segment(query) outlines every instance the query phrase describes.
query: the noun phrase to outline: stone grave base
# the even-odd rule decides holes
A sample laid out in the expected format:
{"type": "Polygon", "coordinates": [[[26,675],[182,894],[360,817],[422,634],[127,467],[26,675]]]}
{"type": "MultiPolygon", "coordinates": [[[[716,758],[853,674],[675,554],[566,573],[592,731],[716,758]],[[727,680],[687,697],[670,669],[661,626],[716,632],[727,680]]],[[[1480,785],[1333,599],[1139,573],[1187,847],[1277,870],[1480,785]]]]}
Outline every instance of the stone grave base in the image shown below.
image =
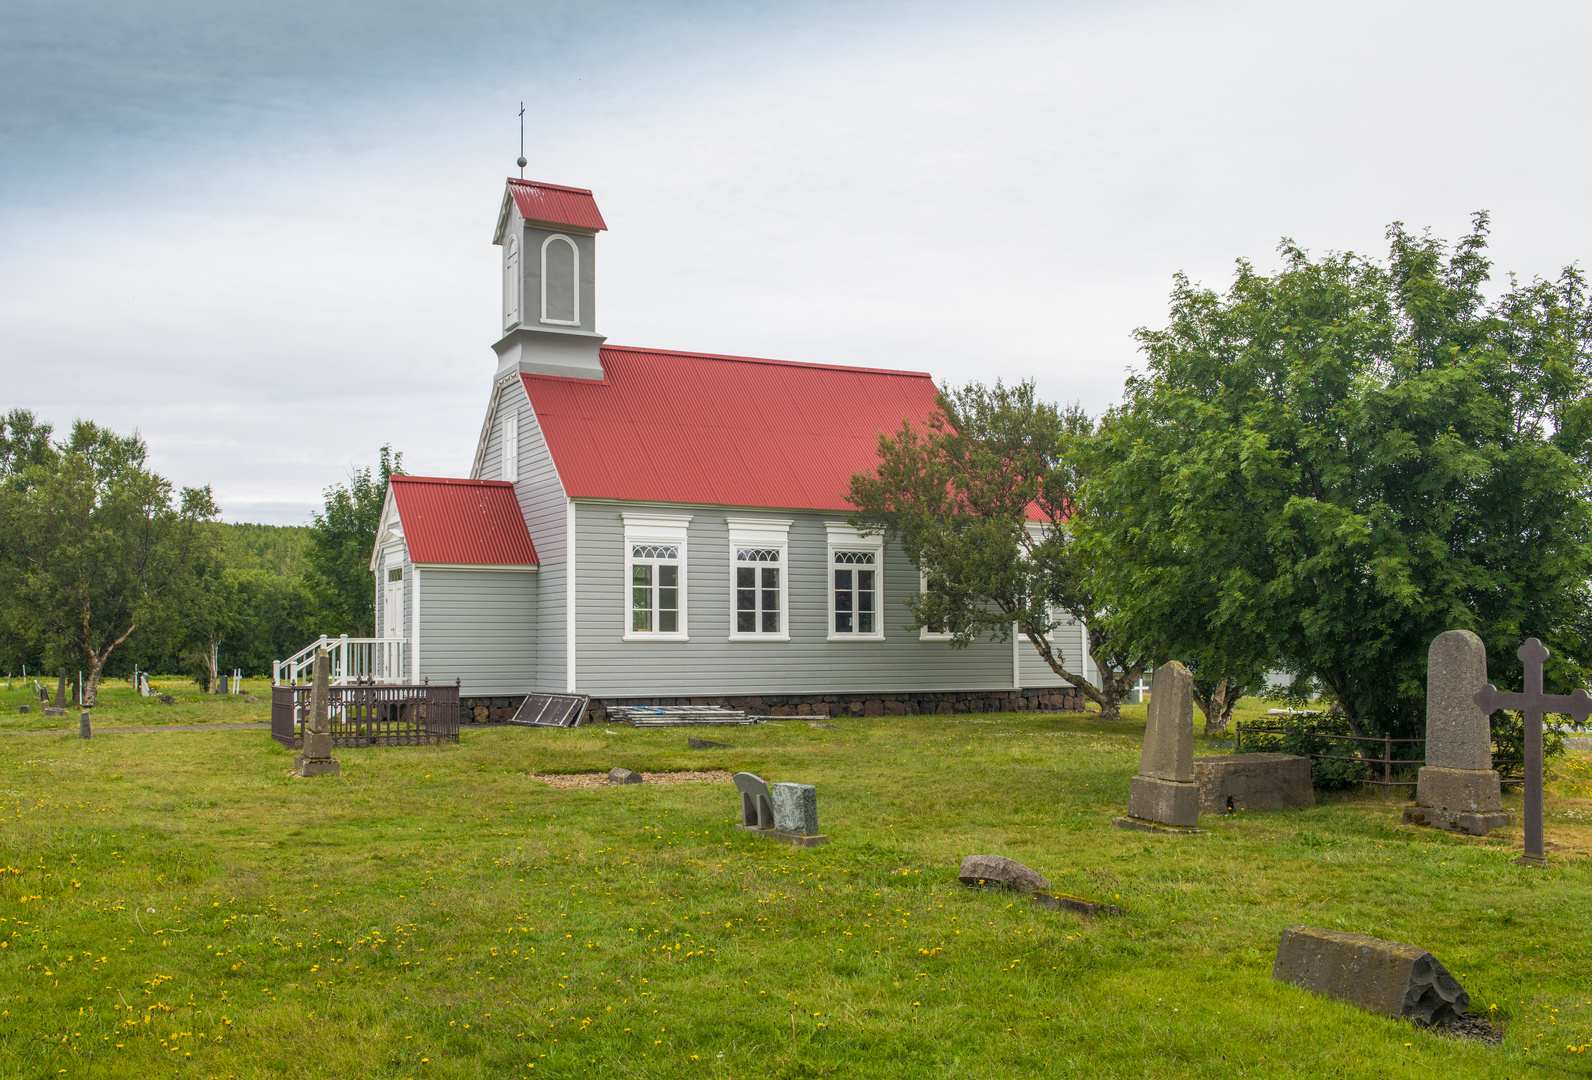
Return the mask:
{"type": "Polygon", "coordinates": [[[294,775],[304,777],[323,775],[340,775],[340,762],[335,759],[325,759],[319,760],[309,759],[302,755],[295,755],[294,764],[294,775]]]}
{"type": "Polygon", "coordinates": [[[1500,777],[1495,770],[1460,769],[1432,766],[1424,766],[1418,770],[1416,802],[1420,807],[1440,808],[1451,811],[1483,814],[1500,811],[1502,807],[1500,777]]]}
{"type": "Polygon", "coordinates": [[[1441,810],[1425,807],[1404,808],[1402,823],[1432,827],[1477,836],[1482,836],[1495,829],[1511,826],[1514,820],[1512,813],[1500,812],[1482,813],[1441,810]]]}
{"type": "Polygon", "coordinates": [[[1179,835],[1187,835],[1202,834],[1204,830],[1194,827],[1183,827],[1167,825],[1159,822],[1132,817],[1112,817],[1112,824],[1118,828],[1145,831],[1155,833],[1179,835]]]}
{"type": "Polygon", "coordinates": [[[814,835],[803,835],[786,832],[776,829],[762,829],[737,823],[736,828],[757,835],[779,840],[796,846],[807,847],[815,847],[826,842],[829,838],[827,834],[814,835]]]}
{"type": "Polygon", "coordinates": [[[1193,763],[1195,779],[1199,789],[1199,810],[1211,814],[1242,810],[1249,811],[1312,808],[1316,805],[1311,779],[1311,765],[1308,758],[1280,753],[1255,753],[1196,758],[1193,763]]]}
{"type": "Polygon", "coordinates": [[[67,714],[67,710],[63,708],[45,707],[42,711],[43,715],[49,717],[63,717],[67,714]]]}
{"type": "Polygon", "coordinates": [[[1422,1027],[1451,1020],[1468,1012],[1469,996],[1448,970],[1425,949],[1362,935],[1297,925],[1284,929],[1276,955],[1273,978],[1371,1012],[1394,1018],[1408,1018],[1422,1027]]]}
{"type": "Polygon", "coordinates": [[[1120,907],[1063,894],[1036,892],[1031,895],[1031,900],[1035,905],[1054,910],[1070,911],[1088,918],[1098,915],[1117,915],[1126,913],[1120,907]]]}
{"type": "Polygon", "coordinates": [[[1184,828],[1197,827],[1200,808],[1200,789],[1195,783],[1162,779],[1139,775],[1130,780],[1129,817],[1184,828]]]}

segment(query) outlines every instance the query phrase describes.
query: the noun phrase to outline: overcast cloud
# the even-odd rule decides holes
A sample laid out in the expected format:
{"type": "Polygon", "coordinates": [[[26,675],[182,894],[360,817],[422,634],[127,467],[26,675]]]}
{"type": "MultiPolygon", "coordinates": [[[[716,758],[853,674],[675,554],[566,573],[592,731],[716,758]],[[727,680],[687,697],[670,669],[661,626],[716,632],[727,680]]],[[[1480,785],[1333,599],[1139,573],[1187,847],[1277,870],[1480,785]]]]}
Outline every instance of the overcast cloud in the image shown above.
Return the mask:
{"type": "Polygon", "coordinates": [[[412,473],[467,474],[492,374],[500,286],[491,226],[518,147],[515,110],[526,101],[528,177],[593,188],[611,231],[599,238],[597,327],[615,343],[929,371],[943,383],[1033,377],[1046,397],[1108,408],[1136,358],[1132,329],[1161,321],[1174,272],[1222,286],[1240,255],[1269,267],[1283,235],[1313,249],[1380,253],[1390,220],[1454,237],[1478,208],[1492,211],[1497,271],[1548,276],[1592,250],[1586,191],[1588,5],[1567,3],[723,4],[280,2],[238,5],[7,0],[0,24],[0,408],[27,407],[62,426],[78,416],[145,433],[157,467],[180,484],[213,484],[229,520],[304,522],[325,488],[392,442],[412,473]]]}

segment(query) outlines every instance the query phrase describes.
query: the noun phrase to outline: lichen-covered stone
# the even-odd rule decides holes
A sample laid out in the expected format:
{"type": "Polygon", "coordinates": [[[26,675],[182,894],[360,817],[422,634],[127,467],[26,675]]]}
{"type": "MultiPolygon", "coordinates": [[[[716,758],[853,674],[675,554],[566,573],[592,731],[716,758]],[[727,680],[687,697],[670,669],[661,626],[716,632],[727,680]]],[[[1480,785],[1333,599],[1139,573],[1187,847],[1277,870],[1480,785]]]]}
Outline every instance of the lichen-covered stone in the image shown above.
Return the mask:
{"type": "Polygon", "coordinates": [[[1197,827],[1200,805],[1200,789],[1194,782],[1181,782],[1136,775],[1130,782],[1129,815],[1142,820],[1182,828],[1197,827]]]}
{"type": "Polygon", "coordinates": [[[1279,753],[1257,753],[1214,756],[1196,759],[1193,764],[1200,795],[1200,812],[1215,814],[1241,810],[1249,811],[1312,808],[1316,805],[1311,779],[1311,767],[1309,758],[1279,753]]]}
{"type": "Polygon", "coordinates": [[[1439,961],[1424,949],[1361,935],[1296,925],[1283,930],[1274,965],[1273,978],[1369,1011],[1394,1018],[1408,1018],[1424,1027],[1465,1014],[1469,1003],[1468,994],[1439,961]]]}
{"type": "Polygon", "coordinates": [[[620,784],[639,784],[645,780],[641,774],[621,767],[614,767],[609,772],[608,777],[609,783],[620,784]]]}
{"type": "Polygon", "coordinates": [[[812,785],[793,783],[777,783],[771,786],[771,799],[775,828],[780,831],[800,836],[815,835],[819,834],[816,794],[816,788],[812,785]]]}
{"type": "Polygon", "coordinates": [[[1053,885],[1047,878],[1023,864],[1004,857],[988,855],[971,855],[964,858],[959,869],[959,878],[962,883],[972,886],[996,885],[1027,893],[1049,892],[1053,885]]]}

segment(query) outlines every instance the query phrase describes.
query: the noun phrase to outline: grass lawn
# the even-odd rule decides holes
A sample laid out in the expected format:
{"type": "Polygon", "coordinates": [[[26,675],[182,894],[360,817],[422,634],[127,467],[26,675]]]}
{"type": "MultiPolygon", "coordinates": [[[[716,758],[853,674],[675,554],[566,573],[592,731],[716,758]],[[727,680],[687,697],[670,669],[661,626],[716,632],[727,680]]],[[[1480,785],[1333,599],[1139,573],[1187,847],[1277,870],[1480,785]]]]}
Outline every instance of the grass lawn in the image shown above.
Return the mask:
{"type": "MultiPolygon", "coordinates": [[[[1323,800],[1316,810],[1204,819],[1205,836],[1163,837],[1112,829],[1136,766],[1142,714],[1111,726],[1095,716],[962,716],[840,721],[823,731],[800,720],[708,734],[736,748],[687,752],[687,730],[466,728],[459,747],[341,750],[341,778],[290,779],[290,755],[260,731],[118,733],[105,721],[92,741],[41,731],[0,736],[0,1077],[1186,1077],[1496,1077],[1586,1075],[1592,1024],[1586,961],[1592,941],[1592,772],[1585,758],[1556,763],[1547,803],[1550,870],[1529,872],[1510,863],[1520,830],[1479,840],[1404,827],[1381,795],[1323,800]],[[1427,946],[1463,981],[1477,1008],[1508,1027],[1502,1047],[1447,1040],[1274,983],[1269,975],[1280,930],[1299,921],[1427,946]],[[532,774],[605,770],[614,764],[647,771],[724,768],[816,784],[827,845],[802,850],[736,831],[737,799],[727,783],[552,789],[532,774]],[[1059,890],[1120,904],[1128,914],[1090,922],[956,883],[958,860],[970,853],[1008,854],[1049,876],[1059,890]]],[[[236,700],[195,703],[193,715],[255,718],[236,700]]],[[[139,721],[159,707],[126,704],[139,721]]]]}
{"type": "MultiPolygon", "coordinates": [[[[107,679],[101,685],[91,721],[94,731],[112,727],[228,723],[268,722],[270,718],[270,678],[245,679],[243,694],[206,695],[190,677],[178,676],[151,678],[154,689],[176,701],[168,706],[156,696],[140,697],[128,681],[107,679]]],[[[0,731],[36,731],[69,727],[76,732],[80,711],[69,704],[67,717],[44,717],[30,678],[25,686],[21,678],[11,678],[9,687],[0,691],[0,731]],[[23,715],[18,708],[27,703],[32,709],[23,715]]],[[[54,679],[45,681],[53,700],[56,684],[54,679]]]]}

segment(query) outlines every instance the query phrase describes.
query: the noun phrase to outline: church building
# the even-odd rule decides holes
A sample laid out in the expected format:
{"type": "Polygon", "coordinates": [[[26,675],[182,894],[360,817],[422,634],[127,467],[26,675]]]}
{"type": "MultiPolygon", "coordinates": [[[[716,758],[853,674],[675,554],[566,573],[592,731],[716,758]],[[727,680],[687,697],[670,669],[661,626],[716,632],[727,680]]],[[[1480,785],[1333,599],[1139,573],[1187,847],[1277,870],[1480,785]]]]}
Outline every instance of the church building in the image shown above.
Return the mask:
{"type": "MultiPolygon", "coordinates": [[[[400,640],[404,682],[460,680],[463,695],[505,709],[530,692],[589,694],[596,718],[612,704],[719,704],[772,713],[882,714],[1079,708],[1082,700],[1021,638],[954,649],[947,636],[914,628],[904,599],[921,589],[921,575],[898,547],[847,525],[849,477],[875,467],[879,433],[929,419],[937,390],[926,373],[610,345],[596,328],[597,238],[607,227],[590,190],[509,179],[492,239],[502,252],[502,321],[489,400],[468,478],[393,477],[370,568],[377,577],[377,635],[400,640]]],[[[1069,664],[1084,663],[1085,628],[1075,625],[1057,631],[1069,664]]]]}

